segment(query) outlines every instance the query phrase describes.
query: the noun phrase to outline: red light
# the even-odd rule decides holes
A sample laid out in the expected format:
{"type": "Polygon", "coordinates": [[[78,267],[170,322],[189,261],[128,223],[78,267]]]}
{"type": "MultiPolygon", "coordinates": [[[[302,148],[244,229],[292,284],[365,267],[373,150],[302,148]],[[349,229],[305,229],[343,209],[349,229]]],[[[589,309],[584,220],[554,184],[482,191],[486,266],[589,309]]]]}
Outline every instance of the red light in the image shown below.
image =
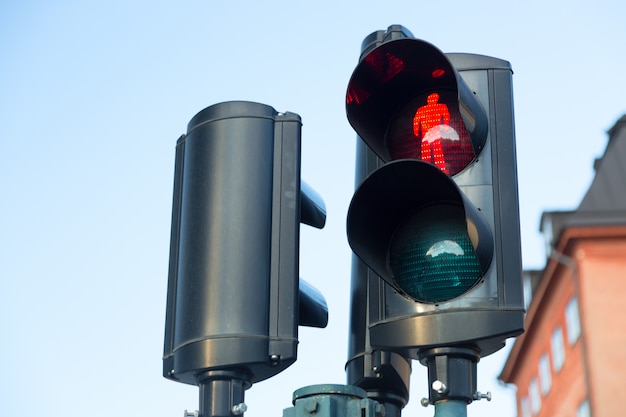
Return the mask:
{"type": "Polygon", "coordinates": [[[422,137],[421,148],[421,159],[430,162],[432,162],[444,172],[449,175],[444,158],[444,154],[441,141],[445,138],[453,140],[454,136],[458,141],[458,134],[449,126],[450,120],[450,114],[447,105],[439,103],[439,93],[433,93],[427,96],[427,104],[418,108],[413,121],[413,129],[416,137],[422,137]]]}
{"type": "Polygon", "coordinates": [[[448,175],[454,175],[462,170],[474,160],[475,152],[468,132],[458,110],[458,101],[453,93],[446,92],[433,92],[419,97],[405,108],[391,124],[387,138],[387,145],[391,159],[400,159],[405,158],[420,159],[436,166],[448,175]]]}

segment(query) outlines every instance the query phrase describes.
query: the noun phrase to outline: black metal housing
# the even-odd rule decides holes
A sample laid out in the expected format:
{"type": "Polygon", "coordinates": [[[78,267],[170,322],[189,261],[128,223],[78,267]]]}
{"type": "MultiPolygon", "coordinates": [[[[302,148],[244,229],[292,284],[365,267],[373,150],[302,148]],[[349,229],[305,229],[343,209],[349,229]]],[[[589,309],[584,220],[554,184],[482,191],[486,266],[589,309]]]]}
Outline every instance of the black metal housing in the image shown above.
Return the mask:
{"type": "Polygon", "coordinates": [[[217,380],[240,380],[244,387],[277,374],[296,360],[299,315],[307,325],[325,327],[328,315],[326,304],[321,294],[308,285],[299,285],[299,229],[301,220],[316,227],[323,227],[326,215],[323,201],[307,186],[301,188],[300,173],[301,119],[296,113],[280,113],[265,104],[237,101],[216,104],[203,110],[190,120],[187,132],[177,141],[163,368],[164,377],[181,382],[210,386],[217,380]]]}
{"type": "MultiPolygon", "coordinates": [[[[352,206],[350,215],[366,216],[369,220],[348,220],[349,240],[354,251],[372,270],[363,267],[360,262],[353,263],[353,288],[351,329],[349,369],[358,369],[352,363],[362,350],[396,352],[407,358],[420,358],[420,353],[437,347],[462,346],[475,350],[480,358],[502,348],[506,338],[520,334],[523,330],[524,309],[521,274],[521,260],[511,65],[507,61],[474,54],[444,54],[433,47],[425,47],[423,42],[412,39],[405,44],[416,45],[415,56],[402,55],[417,66],[423,57],[428,68],[435,59],[440,64],[445,60],[454,71],[455,77],[449,80],[451,88],[458,88],[460,107],[466,110],[463,118],[470,132],[479,136],[485,134],[484,144],[472,163],[449,180],[473,213],[483,219],[485,225],[491,232],[493,255],[479,283],[466,293],[450,301],[432,304],[417,302],[402,295],[398,288],[376,276],[384,278],[387,267],[384,256],[385,242],[377,241],[376,237],[385,237],[398,221],[392,218],[394,209],[401,215],[404,209],[401,196],[393,197],[394,202],[384,202],[371,204],[352,202],[363,206],[356,209],[352,206]],[[365,320],[365,331],[357,324],[357,320],[365,320]],[[361,230],[369,225],[371,231],[361,230]]],[[[370,41],[350,82],[347,101],[348,118],[360,137],[370,148],[363,151],[362,141],[357,146],[357,187],[367,175],[384,166],[390,160],[385,150],[385,135],[395,112],[415,94],[422,91],[425,78],[418,75],[419,70],[406,72],[407,77],[395,79],[386,84],[391,91],[385,92],[383,84],[367,81],[373,78],[360,68],[380,48],[399,48],[401,40],[385,41],[383,36],[377,36],[383,40],[377,47],[370,41]]],[[[452,196],[448,185],[442,186],[443,181],[438,181],[430,188],[416,183],[412,190],[444,198],[452,196]]],[[[373,203],[377,194],[381,199],[390,199],[389,194],[393,179],[387,179],[384,185],[372,185],[366,200],[373,203]]],[[[408,182],[398,177],[408,205],[415,200],[408,182]]]]}

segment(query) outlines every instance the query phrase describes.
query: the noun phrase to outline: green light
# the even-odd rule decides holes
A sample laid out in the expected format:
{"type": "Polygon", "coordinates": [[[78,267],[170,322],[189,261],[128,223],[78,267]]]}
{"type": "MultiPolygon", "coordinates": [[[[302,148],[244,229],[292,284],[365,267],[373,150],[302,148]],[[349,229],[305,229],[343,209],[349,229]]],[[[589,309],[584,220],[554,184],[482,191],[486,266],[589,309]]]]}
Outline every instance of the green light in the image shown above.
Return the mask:
{"type": "Polygon", "coordinates": [[[409,296],[418,301],[433,303],[448,301],[463,294],[475,285],[482,276],[480,265],[468,234],[463,210],[460,206],[446,205],[438,205],[426,208],[415,214],[402,224],[396,233],[390,247],[389,265],[396,284],[409,296]]]}

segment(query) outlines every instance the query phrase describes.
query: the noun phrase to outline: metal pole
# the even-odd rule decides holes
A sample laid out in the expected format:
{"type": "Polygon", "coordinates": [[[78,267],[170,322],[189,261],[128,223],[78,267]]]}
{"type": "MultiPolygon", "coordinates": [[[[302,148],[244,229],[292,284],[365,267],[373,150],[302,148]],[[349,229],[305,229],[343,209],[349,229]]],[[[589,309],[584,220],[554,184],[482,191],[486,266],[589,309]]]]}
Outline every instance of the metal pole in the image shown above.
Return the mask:
{"type": "Polygon", "coordinates": [[[244,374],[231,371],[209,371],[202,375],[199,379],[200,404],[199,417],[231,417],[234,415],[243,415],[247,408],[244,402],[244,391],[250,386],[250,382],[247,381],[244,374]]]}
{"type": "Polygon", "coordinates": [[[435,405],[435,417],[467,417],[466,406],[475,399],[480,399],[479,394],[476,389],[476,374],[479,357],[478,352],[469,348],[454,347],[456,348],[435,348],[422,352],[420,362],[428,367],[429,393],[429,401],[423,401],[423,405],[431,404],[435,405]]]}
{"type": "Polygon", "coordinates": [[[467,402],[460,400],[449,400],[447,401],[442,401],[435,403],[435,417],[467,417],[467,402]]]}

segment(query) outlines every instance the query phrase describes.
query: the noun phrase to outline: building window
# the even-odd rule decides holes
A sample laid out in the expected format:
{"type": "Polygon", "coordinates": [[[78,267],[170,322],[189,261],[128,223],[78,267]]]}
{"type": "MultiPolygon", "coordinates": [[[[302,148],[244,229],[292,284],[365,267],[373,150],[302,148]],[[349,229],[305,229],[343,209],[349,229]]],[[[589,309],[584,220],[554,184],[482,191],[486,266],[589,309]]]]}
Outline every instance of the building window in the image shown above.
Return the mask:
{"type": "Polygon", "coordinates": [[[541,408],[541,398],[538,384],[536,378],[533,378],[530,382],[529,388],[529,392],[531,411],[533,415],[537,415],[541,408]]]}
{"type": "Polygon", "coordinates": [[[568,343],[571,345],[575,343],[578,339],[581,331],[580,322],[578,303],[576,297],[573,297],[568,303],[566,307],[565,313],[567,334],[568,343]]]}
{"type": "Polygon", "coordinates": [[[551,388],[551,384],[552,382],[551,377],[551,373],[550,362],[548,354],[544,353],[541,357],[539,363],[539,374],[540,380],[541,392],[544,396],[548,394],[551,388]]]}
{"type": "Polygon", "coordinates": [[[521,417],[532,417],[530,406],[529,398],[525,395],[520,401],[521,415],[521,417]]]}
{"type": "Polygon", "coordinates": [[[577,417],[589,417],[591,416],[589,404],[588,400],[584,400],[579,406],[577,412],[577,417]]]}
{"type": "Polygon", "coordinates": [[[561,370],[563,366],[565,359],[565,354],[563,336],[562,328],[559,325],[553,332],[551,338],[552,361],[555,373],[561,370]]]}

